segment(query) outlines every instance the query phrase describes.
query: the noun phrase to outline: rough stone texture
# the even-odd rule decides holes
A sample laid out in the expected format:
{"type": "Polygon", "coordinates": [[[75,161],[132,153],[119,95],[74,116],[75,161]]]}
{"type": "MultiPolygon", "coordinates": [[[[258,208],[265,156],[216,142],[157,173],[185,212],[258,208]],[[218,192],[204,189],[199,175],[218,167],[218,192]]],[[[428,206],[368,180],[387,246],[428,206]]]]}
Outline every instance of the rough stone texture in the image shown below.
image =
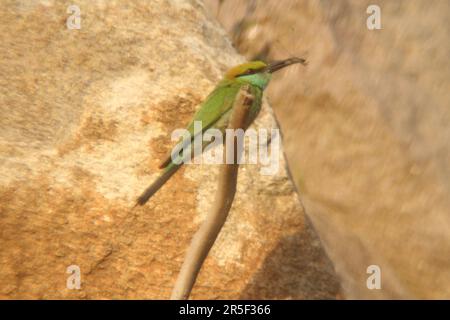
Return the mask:
{"type": "MultiPolygon", "coordinates": [[[[199,1],[76,1],[81,10],[81,30],[70,30],[66,28],[67,8],[72,1],[0,1],[0,298],[140,298],[153,299],[168,298],[191,238],[201,222],[213,199],[217,166],[186,166],[144,207],[132,210],[135,198],[158,174],[157,166],[170,146],[170,131],[184,125],[227,68],[243,60],[232,47],[223,30],[199,1]],[[66,268],[73,264],[81,267],[81,290],[66,289],[66,268]]],[[[276,176],[261,176],[257,165],[244,165],[240,168],[238,191],[230,216],[200,274],[192,298],[336,298],[339,286],[332,266],[305,215],[284,167],[282,156],[281,168],[276,176]]],[[[270,128],[277,126],[266,103],[256,126],[270,128]]]]}
{"type": "Polygon", "coordinates": [[[310,64],[305,72],[291,68],[276,76],[268,95],[284,134],[284,143],[288,162],[306,210],[340,276],[344,298],[450,298],[450,103],[448,58],[450,54],[450,3],[446,1],[367,1],[354,0],[328,1],[257,1],[248,11],[241,1],[225,0],[219,12],[216,1],[208,2],[218,18],[232,35],[240,51],[249,58],[262,51],[271,59],[280,59],[292,55],[307,55],[310,64]],[[382,290],[368,290],[366,286],[366,267],[374,263],[381,267],[382,290]],[[368,4],[378,4],[381,9],[382,30],[369,31],[366,26],[368,4]]]}

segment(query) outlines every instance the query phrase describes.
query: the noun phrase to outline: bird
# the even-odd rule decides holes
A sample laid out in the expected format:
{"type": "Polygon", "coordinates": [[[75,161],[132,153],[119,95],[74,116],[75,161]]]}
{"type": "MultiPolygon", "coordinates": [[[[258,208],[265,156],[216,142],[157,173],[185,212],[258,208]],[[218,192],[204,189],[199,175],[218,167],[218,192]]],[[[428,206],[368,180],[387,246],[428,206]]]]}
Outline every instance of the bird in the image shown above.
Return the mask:
{"type": "MultiPolygon", "coordinates": [[[[266,63],[262,61],[252,61],[237,65],[226,72],[223,78],[206,98],[196,113],[187,127],[189,133],[189,137],[182,138],[175,148],[189,146],[192,142],[196,135],[201,133],[210,128],[218,129],[224,132],[228,125],[232,112],[232,108],[239,92],[241,88],[245,85],[249,87],[253,101],[250,107],[247,126],[253,122],[261,109],[263,93],[270,81],[273,73],[288,66],[299,63],[303,65],[308,64],[305,58],[292,57],[287,59],[266,63]],[[201,121],[202,125],[202,132],[194,132],[194,121],[201,121]]],[[[173,161],[171,154],[159,165],[162,172],[156,180],[137,198],[135,207],[144,205],[172,176],[182,165],[184,161],[173,161]]],[[[176,157],[182,157],[186,156],[181,153],[176,157]]],[[[203,147],[208,146],[204,142],[203,147]]]]}

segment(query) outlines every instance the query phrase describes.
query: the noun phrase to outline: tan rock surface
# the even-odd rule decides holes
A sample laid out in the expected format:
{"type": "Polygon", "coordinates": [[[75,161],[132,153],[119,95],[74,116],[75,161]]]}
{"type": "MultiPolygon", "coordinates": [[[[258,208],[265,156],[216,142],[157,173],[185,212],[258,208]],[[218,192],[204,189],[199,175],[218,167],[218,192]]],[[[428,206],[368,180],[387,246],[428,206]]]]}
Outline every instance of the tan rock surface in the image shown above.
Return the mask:
{"type": "MultiPolygon", "coordinates": [[[[217,167],[211,166],[186,166],[145,207],[131,211],[135,198],[158,174],[157,166],[170,145],[169,134],[173,129],[184,126],[198,105],[228,68],[243,60],[233,49],[225,33],[198,1],[87,1],[76,1],[81,10],[81,30],[69,30],[66,26],[70,1],[1,1],[0,9],[0,298],[168,298],[190,240],[211,203],[217,167]],[[66,268],[77,264],[81,270],[81,290],[66,289],[66,268]]],[[[303,211],[281,160],[281,168],[277,176],[261,176],[259,166],[245,165],[240,170],[238,192],[230,217],[202,270],[192,298],[334,298],[338,291],[338,283],[331,264],[303,211]]],[[[266,104],[256,126],[270,128],[277,126],[266,104]]]]}
{"type": "Polygon", "coordinates": [[[224,1],[220,10],[210,1],[213,12],[219,12],[218,18],[234,38],[241,52],[250,57],[264,49],[270,59],[280,59],[293,54],[302,56],[306,51],[310,66],[302,74],[292,69],[277,76],[269,90],[269,97],[283,131],[287,159],[307,212],[339,274],[345,298],[450,298],[450,106],[448,58],[450,54],[450,5],[448,1],[352,1],[258,1],[247,10],[240,1],[224,1]],[[373,264],[381,266],[382,290],[368,290],[366,286],[366,268],[373,264]],[[382,30],[369,31],[366,26],[368,4],[377,4],[381,10],[382,30]]]}

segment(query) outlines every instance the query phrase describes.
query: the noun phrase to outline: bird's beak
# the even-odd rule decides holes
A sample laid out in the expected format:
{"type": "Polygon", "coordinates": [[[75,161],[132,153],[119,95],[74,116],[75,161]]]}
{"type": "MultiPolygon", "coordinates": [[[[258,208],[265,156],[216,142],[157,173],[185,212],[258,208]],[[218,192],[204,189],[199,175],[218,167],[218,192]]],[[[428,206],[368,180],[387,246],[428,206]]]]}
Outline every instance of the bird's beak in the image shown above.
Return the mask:
{"type": "Polygon", "coordinates": [[[293,64],[300,63],[304,65],[308,64],[307,63],[305,59],[301,58],[294,57],[285,60],[277,61],[270,63],[266,68],[266,72],[272,73],[288,66],[293,64]]]}

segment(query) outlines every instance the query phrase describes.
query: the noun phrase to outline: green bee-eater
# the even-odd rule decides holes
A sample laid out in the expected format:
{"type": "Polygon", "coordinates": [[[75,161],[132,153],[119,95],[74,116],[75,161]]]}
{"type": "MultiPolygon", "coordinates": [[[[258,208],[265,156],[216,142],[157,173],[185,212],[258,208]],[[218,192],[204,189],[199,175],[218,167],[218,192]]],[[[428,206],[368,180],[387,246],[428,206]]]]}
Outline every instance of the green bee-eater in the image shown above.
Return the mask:
{"type": "MultiPolygon", "coordinates": [[[[250,107],[248,125],[250,125],[256,117],[261,109],[263,92],[269,83],[271,78],[272,73],[283,68],[296,63],[300,63],[306,66],[306,60],[301,58],[292,58],[267,64],[261,61],[253,61],[236,66],[227,71],[224,77],[218,84],[214,90],[210,93],[193,118],[187,129],[190,134],[190,138],[186,138],[179,143],[183,145],[189,145],[198,133],[194,131],[194,121],[201,121],[202,125],[202,133],[209,128],[213,128],[218,129],[224,132],[228,125],[233,105],[238,93],[243,85],[249,85],[251,93],[253,97],[253,103],[250,107]]],[[[170,155],[167,159],[162,163],[160,167],[163,171],[156,181],[145,190],[137,200],[136,205],[142,205],[146,203],[152,195],[156,193],[180,167],[183,163],[175,164],[170,155]]]]}

